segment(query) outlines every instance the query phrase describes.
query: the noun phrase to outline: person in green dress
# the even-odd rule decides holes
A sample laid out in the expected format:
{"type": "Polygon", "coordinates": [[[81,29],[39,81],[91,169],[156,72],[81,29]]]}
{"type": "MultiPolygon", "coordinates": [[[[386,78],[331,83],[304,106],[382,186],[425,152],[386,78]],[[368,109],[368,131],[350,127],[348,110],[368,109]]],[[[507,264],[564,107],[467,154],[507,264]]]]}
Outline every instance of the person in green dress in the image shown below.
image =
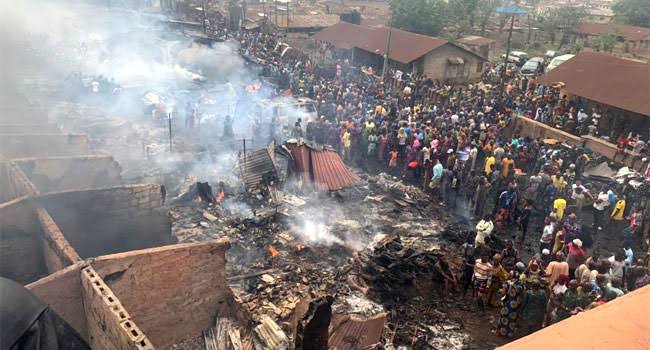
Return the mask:
{"type": "Polygon", "coordinates": [[[545,309],[548,300],[548,296],[545,290],[540,288],[540,284],[539,280],[535,280],[530,283],[530,289],[525,292],[521,313],[521,318],[523,329],[526,335],[541,329],[544,319],[545,309]]]}

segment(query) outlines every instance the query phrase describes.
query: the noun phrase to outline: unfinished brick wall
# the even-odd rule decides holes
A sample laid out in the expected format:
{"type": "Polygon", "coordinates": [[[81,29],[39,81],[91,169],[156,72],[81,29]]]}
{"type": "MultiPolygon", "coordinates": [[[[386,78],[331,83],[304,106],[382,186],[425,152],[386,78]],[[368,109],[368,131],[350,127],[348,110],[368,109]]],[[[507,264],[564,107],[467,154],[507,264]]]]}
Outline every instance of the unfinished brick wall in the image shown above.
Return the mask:
{"type": "Polygon", "coordinates": [[[84,155],[91,154],[88,142],[87,135],[83,134],[8,134],[2,133],[0,136],[0,153],[7,158],[41,157],[50,156],[61,156],[84,155]]]}
{"type": "Polygon", "coordinates": [[[159,185],[130,185],[101,189],[53,193],[40,196],[37,201],[47,210],[66,238],[82,259],[86,258],[120,252],[166,245],[176,243],[176,239],[171,235],[171,220],[165,213],[157,210],[162,204],[159,185]]]}
{"type": "Polygon", "coordinates": [[[12,162],[4,162],[0,164],[0,203],[8,202],[17,198],[34,194],[38,192],[36,188],[17,165],[12,162]]]}
{"type": "Polygon", "coordinates": [[[40,238],[38,221],[29,198],[21,198],[0,205],[0,275],[22,284],[30,283],[47,274],[48,270],[44,260],[44,255],[40,238]]]}
{"type": "Polygon", "coordinates": [[[116,254],[97,258],[92,261],[93,267],[118,297],[135,321],[159,349],[165,349],[177,341],[200,335],[202,331],[213,325],[217,314],[222,309],[231,307],[233,298],[232,292],[226,283],[225,268],[225,252],[230,245],[227,239],[206,242],[177,245],[116,254]]]}
{"type": "Polygon", "coordinates": [[[53,273],[81,260],[78,254],[66,239],[47,211],[42,208],[37,208],[36,211],[39,222],[40,223],[42,244],[45,263],[50,273],[53,273]]]}
{"type": "Polygon", "coordinates": [[[92,267],[85,267],[81,273],[81,281],[83,297],[83,301],[87,322],[88,338],[90,346],[95,350],[152,350],[153,346],[147,337],[138,327],[112,291],[97,274],[92,267]]]}
{"type": "Polygon", "coordinates": [[[3,106],[0,106],[0,124],[45,124],[49,121],[46,113],[41,107],[29,107],[27,102],[23,98],[21,101],[19,96],[12,96],[10,101],[2,101],[3,106]],[[11,104],[7,106],[5,103],[11,104]]]}
{"type": "Polygon", "coordinates": [[[9,134],[22,134],[45,133],[60,133],[61,131],[56,124],[0,124],[0,129],[2,133],[9,134]]]}
{"type": "Polygon", "coordinates": [[[80,274],[81,274],[82,263],[76,263],[43,278],[26,286],[29,289],[38,297],[47,302],[49,306],[67,322],[88,342],[88,337],[87,322],[84,307],[80,274]]]}
{"type": "Polygon", "coordinates": [[[14,161],[22,170],[25,174],[37,187],[41,193],[55,192],[76,189],[103,188],[117,185],[121,183],[121,168],[111,155],[93,155],[89,156],[80,156],[60,157],[15,159],[14,161]]]}

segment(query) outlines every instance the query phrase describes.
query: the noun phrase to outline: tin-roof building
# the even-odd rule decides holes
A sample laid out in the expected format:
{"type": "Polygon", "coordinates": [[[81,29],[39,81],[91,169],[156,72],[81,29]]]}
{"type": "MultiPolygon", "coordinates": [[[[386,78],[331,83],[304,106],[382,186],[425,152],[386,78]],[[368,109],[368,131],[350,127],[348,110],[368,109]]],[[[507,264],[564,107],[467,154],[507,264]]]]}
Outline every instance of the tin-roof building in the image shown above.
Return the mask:
{"type": "Polygon", "coordinates": [[[313,36],[317,41],[328,44],[357,63],[367,65],[380,70],[383,66],[384,55],[387,54],[390,66],[403,71],[424,74],[429,78],[459,82],[476,80],[480,78],[485,58],[473,52],[442,39],[386,27],[371,28],[344,22],[340,22],[335,25],[325,29],[313,36]]]}

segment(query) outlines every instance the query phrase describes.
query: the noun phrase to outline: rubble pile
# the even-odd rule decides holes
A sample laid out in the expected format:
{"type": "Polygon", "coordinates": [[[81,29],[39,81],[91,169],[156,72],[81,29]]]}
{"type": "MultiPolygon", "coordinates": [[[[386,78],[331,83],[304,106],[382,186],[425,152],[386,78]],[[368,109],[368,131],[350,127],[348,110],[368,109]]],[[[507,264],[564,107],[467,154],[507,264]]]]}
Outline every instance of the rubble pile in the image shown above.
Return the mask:
{"type": "Polygon", "coordinates": [[[339,315],[357,315],[362,318],[387,315],[389,326],[383,335],[394,339],[385,339],[387,344],[429,344],[436,344],[436,349],[446,343],[453,349],[465,343],[462,324],[435,310],[445,308],[446,304],[430,309],[422,309],[422,300],[441,284],[436,268],[443,259],[456,272],[461,263],[452,248],[445,245],[449,235],[457,236],[449,241],[462,243],[468,233],[467,226],[449,217],[420,190],[384,173],[378,176],[363,176],[365,183],[361,186],[331,195],[304,196],[279,191],[281,203],[273,203],[254,194],[228,191],[221,205],[207,204],[197,200],[174,205],[169,212],[173,222],[173,233],[181,243],[228,237],[232,245],[227,254],[227,271],[229,284],[242,305],[257,324],[269,319],[275,320],[282,330],[291,338],[295,318],[314,300],[333,295],[332,313],[339,315]],[[318,224],[306,225],[308,220],[314,220],[318,224]],[[426,321],[421,322],[421,315],[428,315],[426,321]]]}

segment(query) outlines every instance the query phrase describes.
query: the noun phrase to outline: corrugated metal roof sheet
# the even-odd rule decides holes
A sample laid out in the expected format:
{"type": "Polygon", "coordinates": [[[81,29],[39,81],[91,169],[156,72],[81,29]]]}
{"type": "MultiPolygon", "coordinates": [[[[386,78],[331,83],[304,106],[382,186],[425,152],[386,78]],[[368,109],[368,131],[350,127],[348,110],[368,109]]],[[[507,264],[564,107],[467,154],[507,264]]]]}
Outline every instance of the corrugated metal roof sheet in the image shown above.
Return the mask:
{"type": "Polygon", "coordinates": [[[304,183],[309,183],[311,179],[310,170],[310,153],[308,147],[291,147],[291,153],[294,159],[296,172],[303,182],[304,183]]]}
{"type": "Polygon", "coordinates": [[[336,151],[325,149],[320,150],[312,148],[304,144],[299,145],[289,145],[294,161],[296,173],[300,176],[304,183],[308,183],[311,181],[314,185],[315,190],[320,191],[335,191],[356,185],[360,182],[359,177],[352,173],[343,162],[336,151]]]}
{"type": "Polygon", "coordinates": [[[644,115],[650,116],[650,64],[623,59],[610,55],[592,52],[582,52],[550,71],[540,78],[539,83],[546,85],[551,85],[558,82],[563,82],[567,91],[572,94],[586,98],[597,102],[644,115]]]}
{"type": "Polygon", "coordinates": [[[340,315],[334,314],[331,321],[329,341],[328,341],[330,349],[341,350],[372,349],[377,348],[380,342],[386,318],[386,313],[381,313],[377,315],[365,318],[353,315],[348,318],[348,315],[340,315]]]}
{"type": "Polygon", "coordinates": [[[321,151],[311,150],[312,167],[314,186],[319,191],[334,191],[349,187],[359,183],[360,179],[347,168],[337,153],[333,151],[325,150],[321,151]]]}
{"type": "Polygon", "coordinates": [[[405,31],[383,27],[375,28],[370,28],[353,24],[346,22],[340,22],[330,27],[325,29],[314,36],[317,40],[328,42],[337,47],[348,49],[354,47],[373,53],[380,55],[385,55],[389,32],[391,36],[390,45],[388,52],[389,58],[402,63],[407,64],[423,56],[429,52],[448,43],[446,40],[405,31]]]}
{"type": "MultiPolygon", "coordinates": [[[[338,15],[330,14],[320,14],[314,15],[310,14],[306,15],[300,15],[296,14],[290,16],[288,23],[288,28],[325,28],[334,25],[340,20],[338,15]]],[[[287,28],[287,20],[286,15],[277,17],[273,16],[268,17],[277,26],[283,28],[287,28]]]]}
{"type": "Polygon", "coordinates": [[[273,142],[266,148],[240,155],[239,164],[241,172],[246,188],[252,189],[258,187],[267,178],[271,176],[275,177],[276,173],[275,163],[274,161],[275,143],[273,142]]]}
{"type": "Polygon", "coordinates": [[[577,32],[582,34],[593,35],[613,34],[620,36],[629,41],[636,41],[650,38],[650,28],[639,27],[635,26],[623,25],[608,23],[580,23],[577,29],[577,32]]]}

